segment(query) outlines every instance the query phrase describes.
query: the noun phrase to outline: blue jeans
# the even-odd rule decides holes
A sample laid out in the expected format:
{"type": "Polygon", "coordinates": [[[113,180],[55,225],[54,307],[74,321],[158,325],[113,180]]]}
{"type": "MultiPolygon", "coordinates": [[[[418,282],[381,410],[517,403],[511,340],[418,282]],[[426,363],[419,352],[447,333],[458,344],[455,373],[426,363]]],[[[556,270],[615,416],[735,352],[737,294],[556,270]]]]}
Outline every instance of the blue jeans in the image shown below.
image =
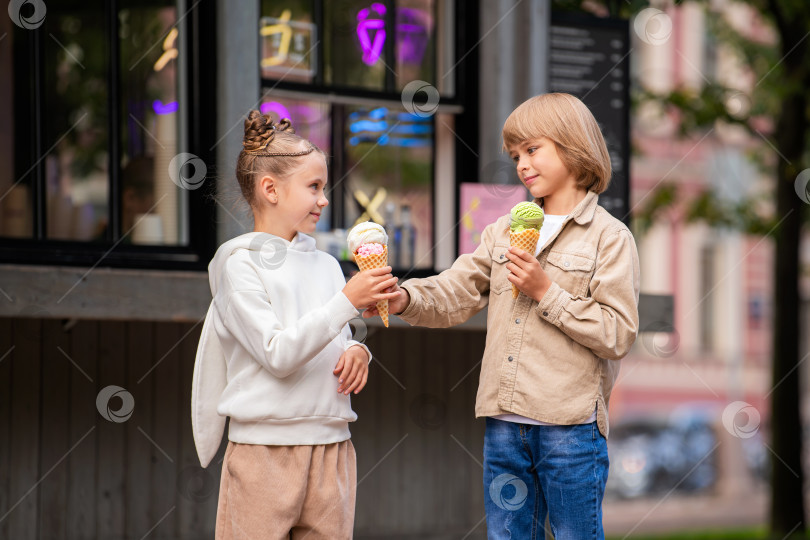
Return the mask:
{"type": "Polygon", "coordinates": [[[568,426],[541,426],[508,422],[486,417],[484,452],[484,488],[488,539],[544,539],[546,515],[556,540],[605,539],[602,524],[602,505],[609,465],[606,441],[594,423],[568,426]]]}

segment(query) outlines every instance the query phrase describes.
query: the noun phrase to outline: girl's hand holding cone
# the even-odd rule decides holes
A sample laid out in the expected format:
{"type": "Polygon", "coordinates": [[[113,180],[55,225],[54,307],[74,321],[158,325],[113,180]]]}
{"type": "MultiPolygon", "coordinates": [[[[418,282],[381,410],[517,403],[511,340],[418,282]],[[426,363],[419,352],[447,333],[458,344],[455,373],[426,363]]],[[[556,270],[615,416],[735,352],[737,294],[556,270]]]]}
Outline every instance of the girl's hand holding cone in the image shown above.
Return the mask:
{"type": "Polygon", "coordinates": [[[388,293],[382,292],[397,284],[397,278],[393,277],[391,273],[392,268],[388,266],[376,268],[359,272],[350,279],[342,291],[356,309],[362,309],[370,304],[397,297],[395,293],[388,293]]]}

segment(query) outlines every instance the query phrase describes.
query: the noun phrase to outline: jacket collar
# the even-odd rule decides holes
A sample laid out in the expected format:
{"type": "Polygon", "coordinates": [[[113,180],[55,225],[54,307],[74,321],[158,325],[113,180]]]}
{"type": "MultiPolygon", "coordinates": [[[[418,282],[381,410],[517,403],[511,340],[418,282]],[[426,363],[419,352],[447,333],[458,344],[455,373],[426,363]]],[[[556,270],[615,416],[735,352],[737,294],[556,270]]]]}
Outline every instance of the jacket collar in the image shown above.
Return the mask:
{"type": "MultiPolygon", "coordinates": [[[[598,202],[598,194],[592,191],[588,191],[585,198],[581,201],[577,205],[570,214],[570,218],[577,222],[578,224],[583,225],[592,221],[598,202]]],[[[542,198],[537,198],[533,201],[542,207],[542,198]]]]}

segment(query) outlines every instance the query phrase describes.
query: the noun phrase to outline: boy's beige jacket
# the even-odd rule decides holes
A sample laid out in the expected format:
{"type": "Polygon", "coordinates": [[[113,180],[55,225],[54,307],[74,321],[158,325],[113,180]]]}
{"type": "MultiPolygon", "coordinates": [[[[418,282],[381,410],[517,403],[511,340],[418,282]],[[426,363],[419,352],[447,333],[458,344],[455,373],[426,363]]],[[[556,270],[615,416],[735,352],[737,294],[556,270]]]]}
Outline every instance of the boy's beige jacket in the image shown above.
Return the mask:
{"type": "Polygon", "coordinates": [[[448,327],[462,323],[489,304],[486,342],[475,409],[477,417],[514,413],[548,423],[573,424],[585,421],[596,409],[599,431],[607,438],[609,427],[607,409],[609,398],[620,367],[620,359],[628,353],[638,333],[639,261],[633,236],[626,226],[597,204],[598,195],[590,191],[566,219],[558,232],[542,248],[537,260],[554,283],[539,303],[522,293],[513,300],[505,266],[509,240],[507,215],[485,228],[480,244],[474,253],[460,256],[451,268],[434,277],[408,280],[402,286],[410,294],[410,305],[398,316],[414,326],[448,327]]]}

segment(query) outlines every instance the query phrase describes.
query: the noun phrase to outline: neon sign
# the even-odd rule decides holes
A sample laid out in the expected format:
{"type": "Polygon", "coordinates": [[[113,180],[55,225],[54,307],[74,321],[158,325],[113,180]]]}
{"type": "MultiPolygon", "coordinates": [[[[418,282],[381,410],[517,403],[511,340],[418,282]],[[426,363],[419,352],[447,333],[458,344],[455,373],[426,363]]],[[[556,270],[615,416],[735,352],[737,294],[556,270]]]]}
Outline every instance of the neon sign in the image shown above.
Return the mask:
{"type": "Polygon", "coordinates": [[[397,8],[397,57],[400,63],[421,64],[432,29],[432,17],[424,11],[410,8],[397,8]]]}
{"type": "Polygon", "coordinates": [[[317,51],[315,45],[317,41],[316,25],[310,22],[291,20],[291,10],[284,10],[278,18],[265,17],[260,20],[260,36],[262,47],[260,66],[266,72],[276,72],[283,75],[301,75],[310,76],[314,75],[317,65],[316,57],[317,51]]]}
{"type": "MultiPolygon", "coordinates": [[[[397,56],[400,63],[418,64],[422,61],[432,29],[432,17],[427,13],[418,9],[406,8],[396,8],[396,28],[397,56]]],[[[368,65],[374,65],[382,55],[387,34],[385,27],[385,21],[386,7],[382,4],[374,2],[370,7],[361,9],[356,16],[357,22],[356,31],[362,54],[362,61],[368,65]]]]}
{"type": "Polygon", "coordinates": [[[174,113],[178,110],[179,106],[178,102],[174,101],[164,104],[159,100],[154,100],[152,104],[153,111],[158,115],[162,115],[174,113]]]}
{"type": "Polygon", "coordinates": [[[162,54],[155,63],[153,67],[154,71],[158,72],[162,70],[168,63],[170,61],[177,58],[179,54],[178,50],[174,45],[178,35],[178,31],[176,27],[171,29],[163,43],[163,52],[162,54]]]}
{"type": "Polygon", "coordinates": [[[432,143],[433,125],[430,118],[424,118],[414,114],[402,112],[396,113],[384,107],[380,107],[369,111],[367,110],[353,112],[348,117],[348,130],[352,135],[349,139],[350,145],[355,146],[364,143],[373,143],[380,146],[416,147],[429,147],[432,143]]]}
{"type": "Polygon", "coordinates": [[[278,102],[272,101],[274,102],[266,102],[261,104],[260,109],[261,114],[267,114],[274,111],[277,115],[279,120],[286,118],[292,120],[292,116],[287,108],[282,104],[278,102]]]}
{"type": "Polygon", "coordinates": [[[368,65],[374,65],[380,57],[382,53],[384,44],[386,38],[385,23],[384,19],[369,19],[372,10],[377,13],[380,17],[384,17],[386,10],[385,5],[378,3],[373,3],[370,8],[365,8],[360,10],[357,15],[357,26],[356,30],[362,51],[362,61],[368,65]],[[375,31],[373,39],[371,37],[370,31],[375,31]]]}

